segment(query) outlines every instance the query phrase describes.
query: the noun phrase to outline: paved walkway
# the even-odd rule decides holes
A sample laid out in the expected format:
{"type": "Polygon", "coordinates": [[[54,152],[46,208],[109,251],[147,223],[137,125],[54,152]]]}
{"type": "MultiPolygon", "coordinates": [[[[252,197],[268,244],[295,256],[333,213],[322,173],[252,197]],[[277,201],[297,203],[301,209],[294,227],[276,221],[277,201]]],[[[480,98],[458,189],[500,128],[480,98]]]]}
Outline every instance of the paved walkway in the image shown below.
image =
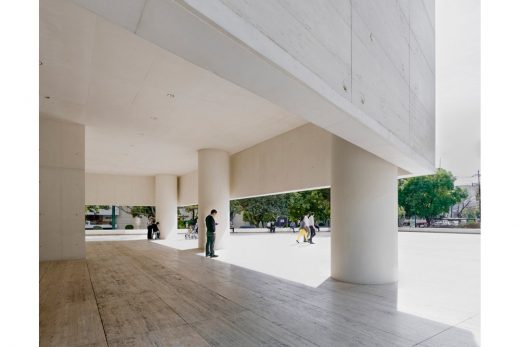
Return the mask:
{"type": "Polygon", "coordinates": [[[399,227],[397,231],[402,232],[435,233],[441,233],[462,234],[479,234],[481,233],[481,229],[462,228],[419,228],[403,227],[399,227]]]}

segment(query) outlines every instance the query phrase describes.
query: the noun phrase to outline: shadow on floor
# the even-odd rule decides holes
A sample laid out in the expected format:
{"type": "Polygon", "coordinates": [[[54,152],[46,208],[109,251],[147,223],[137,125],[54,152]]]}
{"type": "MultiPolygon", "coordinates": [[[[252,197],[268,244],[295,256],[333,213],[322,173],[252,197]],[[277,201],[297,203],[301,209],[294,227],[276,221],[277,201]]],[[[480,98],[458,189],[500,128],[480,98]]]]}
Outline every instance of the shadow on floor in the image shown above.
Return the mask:
{"type": "Polygon", "coordinates": [[[206,346],[211,345],[236,346],[282,345],[291,346],[479,346],[471,331],[479,333],[479,316],[459,318],[455,315],[447,317],[449,324],[398,311],[398,285],[356,285],[328,279],[315,288],[221,262],[217,262],[196,255],[189,251],[178,251],[149,242],[128,241],[124,242],[93,242],[87,244],[87,260],[81,261],[41,263],[40,284],[40,337],[42,346],[61,344],[71,346],[100,342],[103,337],[107,345],[147,345],[166,346],[176,342],[182,345],[206,346]]]}

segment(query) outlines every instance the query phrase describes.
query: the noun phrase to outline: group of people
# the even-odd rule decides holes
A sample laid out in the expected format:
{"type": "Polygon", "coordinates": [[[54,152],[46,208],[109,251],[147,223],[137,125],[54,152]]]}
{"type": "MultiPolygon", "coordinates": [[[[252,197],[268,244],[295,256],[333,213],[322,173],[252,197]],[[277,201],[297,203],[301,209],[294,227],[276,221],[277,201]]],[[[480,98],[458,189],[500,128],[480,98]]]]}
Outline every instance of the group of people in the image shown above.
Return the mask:
{"type": "MultiPolygon", "coordinates": [[[[207,230],[206,245],[206,257],[214,258],[219,256],[214,253],[215,236],[216,230],[216,225],[218,225],[215,220],[217,214],[217,210],[213,209],[210,214],[206,217],[205,222],[207,230]]],[[[154,216],[149,216],[147,228],[148,232],[147,237],[149,240],[154,239],[154,236],[159,239],[159,227],[158,229],[159,222],[156,221],[154,216]]],[[[195,230],[199,230],[196,224],[195,226],[195,230]]]]}
{"type": "MultiPolygon", "coordinates": [[[[214,258],[219,256],[214,253],[214,249],[216,230],[216,225],[218,225],[215,220],[217,214],[217,210],[212,209],[209,215],[205,218],[206,230],[207,228],[206,237],[206,242],[205,253],[206,257],[214,258]]],[[[300,222],[300,228],[298,236],[296,240],[297,243],[300,243],[300,238],[303,237],[303,241],[314,245],[313,238],[316,234],[316,228],[313,212],[309,212],[304,215],[300,222]]]]}
{"type": "Polygon", "coordinates": [[[306,214],[305,214],[301,220],[300,223],[300,228],[299,233],[296,240],[297,243],[300,243],[300,238],[303,237],[303,241],[311,244],[315,244],[315,242],[313,242],[313,238],[316,234],[316,230],[314,218],[314,213],[310,212],[306,214]]]}
{"type": "Polygon", "coordinates": [[[154,235],[155,233],[155,238],[159,238],[160,235],[159,228],[158,229],[159,222],[157,222],[153,216],[149,216],[148,219],[147,232],[148,230],[147,237],[149,240],[154,239],[154,235]]]}

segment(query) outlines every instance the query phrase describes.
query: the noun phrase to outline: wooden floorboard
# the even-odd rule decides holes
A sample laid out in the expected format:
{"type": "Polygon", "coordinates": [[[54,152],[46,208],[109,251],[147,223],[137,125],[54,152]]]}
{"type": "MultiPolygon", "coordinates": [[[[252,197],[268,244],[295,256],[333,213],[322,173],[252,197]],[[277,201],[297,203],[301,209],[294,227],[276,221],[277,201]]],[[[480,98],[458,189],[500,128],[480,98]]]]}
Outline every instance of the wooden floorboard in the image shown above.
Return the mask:
{"type": "MultiPolygon", "coordinates": [[[[451,327],[400,312],[396,308],[396,286],[360,286],[329,280],[317,288],[310,287],[196,255],[193,251],[180,251],[145,241],[125,241],[121,242],[88,242],[86,261],[50,262],[40,263],[40,346],[82,346],[86,345],[113,346],[381,346],[412,346],[421,342],[434,343],[441,338],[431,339],[451,327]]],[[[452,328],[443,337],[459,333],[452,328]]]]}
{"type": "Polygon", "coordinates": [[[40,282],[40,346],[107,346],[103,328],[94,293],[91,284],[86,261],[77,261],[49,262],[46,267],[46,272],[40,282]]]}

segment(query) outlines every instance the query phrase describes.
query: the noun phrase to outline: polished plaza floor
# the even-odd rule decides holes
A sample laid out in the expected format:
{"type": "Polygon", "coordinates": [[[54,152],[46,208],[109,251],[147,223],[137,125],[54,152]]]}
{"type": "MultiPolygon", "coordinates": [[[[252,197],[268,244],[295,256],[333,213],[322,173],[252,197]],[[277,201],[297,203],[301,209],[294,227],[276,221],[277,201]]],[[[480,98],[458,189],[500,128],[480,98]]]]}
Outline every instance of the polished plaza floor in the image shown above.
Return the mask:
{"type": "Polygon", "coordinates": [[[242,245],[241,250],[223,252],[218,261],[201,257],[196,250],[177,250],[147,240],[87,242],[87,261],[44,262],[40,264],[40,337],[42,346],[82,346],[86,345],[113,346],[308,346],[478,346],[480,326],[479,286],[480,278],[480,235],[417,234],[399,233],[400,282],[388,285],[353,285],[322,277],[310,286],[299,282],[297,276],[290,280],[284,278],[284,273],[269,274],[268,268],[294,269],[294,273],[309,270],[309,277],[323,276],[311,266],[321,268],[327,256],[326,248],[331,244],[326,234],[321,234],[314,249],[304,246],[292,246],[292,234],[236,235],[232,237],[232,246],[242,245]],[[244,266],[235,265],[241,251],[250,255],[244,259],[244,266]],[[285,254],[279,254],[278,248],[293,247],[285,254]],[[258,269],[258,259],[267,264],[258,269]]]}

